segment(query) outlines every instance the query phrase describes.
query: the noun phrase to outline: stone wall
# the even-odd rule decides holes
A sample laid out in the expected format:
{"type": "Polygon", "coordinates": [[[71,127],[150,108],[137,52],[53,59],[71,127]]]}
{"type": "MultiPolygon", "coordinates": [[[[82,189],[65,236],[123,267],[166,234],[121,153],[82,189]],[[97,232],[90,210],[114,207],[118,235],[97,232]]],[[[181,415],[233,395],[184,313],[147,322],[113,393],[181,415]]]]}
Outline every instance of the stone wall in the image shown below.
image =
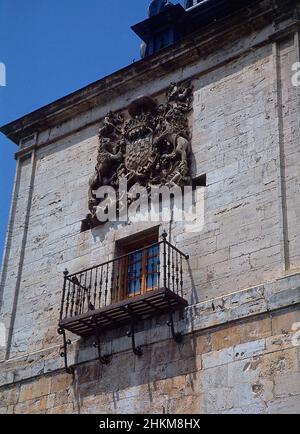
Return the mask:
{"type": "Polygon", "coordinates": [[[216,46],[212,54],[186,63],[181,69],[167,70],[160,78],[136,76],[136,86],[108,101],[100,102],[82,114],[71,111],[70,120],[37,134],[35,149],[19,157],[14,197],[1,279],[1,318],[7,329],[7,349],[0,348],[0,411],[4,413],[53,412],[169,412],[265,412],[300,412],[299,349],[292,340],[294,323],[300,322],[299,307],[300,298],[299,201],[300,176],[299,163],[299,92],[291,84],[292,64],[299,60],[299,33],[292,28],[293,20],[285,17],[276,27],[284,34],[274,37],[274,24],[264,25],[252,33],[216,46]],[[97,152],[97,133],[101,119],[110,109],[126,111],[129,102],[139,95],[148,94],[161,99],[169,82],[190,79],[194,87],[194,110],[190,120],[193,136],[193,176],[207,174],[204,230],[196,235],[183,232],[182,227],[174,222],[167,228],[173,243],[191,256],[184,270],[185,296],[189,302],[184,321],[177,318],[176,325],[185,335],[183,343],[178,346],[170,340],[170,333],[164,317],[140,324],[137,338],[144,347],[144,356],[139,359],[130,352],[130,343],[121,329],[105,337],[105,349],[114,354],[111,365],[104,367],[94,361],[96,354],[91,341],[84,342],[72,335],[71,362],[79,364],[74,378],[63,372],[63,361],[59,356],[61,340],[57,333],[63,269],[73,273],[113,258],[116,241],[152,225],[107,225],[80,233],[81,222],[87,213],[87,189],[89,176],[93,173],[97,152]]]}
{"type": "MultiPolygon", "coordinates": [[[[0,413],[96,413],[100,414],[115,413],[253,413],[300,413],[300,346],[294,346],[292,325],[299,320],[299,308],[295,305],[288,308],[278,309],[272,313],[266,311],[261,302],[268,299],[269,308],[284,305],[285,289],[279,294],[273,291],[286,285],[293,290],[290,301],[299,302],[300,275],[294,277],[263,288],[258,288],[223,299],[224,305],[213,310],[210,303],[196,305],[189,317],[194,333],[187,333],[179,345],[156,331],[156,337],[147,336],[142,358],[137,358],[128,348],[121,351],[120,344],[114,341],[113,346],[116,351],[109,366],[104,366],[95,360],[77,367],[74,377],[65,373],[63,369],[55,367],[55,351],[44,356],[33,355],[20,360],[10,384],[0,388],[0,413]],[[236,302],[235,315],[237,319],[229,323],[222,322],[221,315],[229,317],[236,302]],[[262,289],[271,296],[264,298],[262,289]],[[157,335],[161,336],[158,343],[157,335]]],[[[7,375],[11,375],[13,366],[18,364],[12,361],[6,365],[7,375]]],[[[145,333],[138,333],[139,344],[145,337],[145,333]]],[[[189,326],[178,323],[182,331],[189,326]]],[[[91,353],[88,360],[93,358],[91,353]]]]}

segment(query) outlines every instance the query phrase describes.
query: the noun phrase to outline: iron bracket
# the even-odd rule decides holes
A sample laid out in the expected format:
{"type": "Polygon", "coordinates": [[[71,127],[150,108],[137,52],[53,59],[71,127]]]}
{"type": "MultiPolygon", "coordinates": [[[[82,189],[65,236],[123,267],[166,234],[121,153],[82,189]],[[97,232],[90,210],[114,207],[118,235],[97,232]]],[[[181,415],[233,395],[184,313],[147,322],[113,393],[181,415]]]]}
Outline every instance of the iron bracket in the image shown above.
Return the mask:
{"type": "Polygon", "coordinates": [[[131,338],[133,353],[138,356],[142,356],[143,352],[141,346],[136,346],[135,339],[135,333],[134,320],[134,316],[131,308],[128,304],[127,306],[125,306],[126,311],[128,312],[131,320],[131,326],[130,331],[127,332],[127,336],[131,338]]]}
{"type": "Polygon", "coordinates": [[[109,364],[111,360],[111,356],[107,355],[102,356],[101,353],[101,346],[99,330],[99,326],[95,317],[93,317],[92,320],[95,326],[95,330],[96,342],[93,343],[93,345],[98,351],[98,356],[100,363],[104,365],[108,365],[109,364]]]}
{"type": "Polygon", "coordinates": [[[74,375],[74,368],[68,366],[68,346],[71,345],[71,340],[66,338],[66,333],[64,328],[59,327],[57,331],[59,335],[62,335],[63,337],[63,348],[62,346],[63,351],[60,354],[60,356],[64,358],[65,368],[66,372],[71,375],[74,375]]]}
{"type": "Polygon", "coordinates": [[[168,298],[169,312],[169,320],[167,323],[168,327],[170,327],[172,335],[173,338],[176,343],[181,343],[183,338],[183,336],[181,332],[175,332],[174,321],[174,312],[171,306],[169,299],[168,298]]]}

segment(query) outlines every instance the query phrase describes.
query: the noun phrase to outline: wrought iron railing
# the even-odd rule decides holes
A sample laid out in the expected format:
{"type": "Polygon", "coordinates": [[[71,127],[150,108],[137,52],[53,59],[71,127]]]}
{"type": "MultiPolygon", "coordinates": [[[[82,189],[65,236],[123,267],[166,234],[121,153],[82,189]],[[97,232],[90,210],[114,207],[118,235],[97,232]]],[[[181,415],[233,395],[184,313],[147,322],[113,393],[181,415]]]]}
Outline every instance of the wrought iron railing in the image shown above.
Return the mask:
{"type": "Polygon", "coordinates": [[[189,257],[167,241],[167,234],[163,233],[163,240],[151,245],[82,271],[70,275],[66,269],[64,273],[64,281],[61,305],[60,321],[71,318],[109,306],[130,298],[161,288],[167,289],[183,298],[183,261],[189,257]]]}

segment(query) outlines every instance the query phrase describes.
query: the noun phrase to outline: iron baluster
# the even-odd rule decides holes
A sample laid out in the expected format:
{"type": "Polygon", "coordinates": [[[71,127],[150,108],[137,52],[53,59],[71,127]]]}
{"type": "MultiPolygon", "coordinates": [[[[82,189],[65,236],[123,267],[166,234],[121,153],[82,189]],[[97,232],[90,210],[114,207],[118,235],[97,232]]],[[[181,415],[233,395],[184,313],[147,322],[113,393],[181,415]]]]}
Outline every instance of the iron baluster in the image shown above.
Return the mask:
{"type": "Polygon", "coordinates": [[[84,288],[82,284],[82,280],[83,276],[84,275],[80,274],[79,279],[79,283],[81,291],[80,292],[80,298],[79,313],[82,314],[83,312],[83,305],[84,291],[85,293],[84,288]]]}
{"type": "Polygon", "coordinates": [[[83,299],[82,312],[84,312],[85,301],[87,296],[87,272],[85,272],[85,277],[84,281],[85,279],[84,288],[86,288],[82,291],[84,292],[83,299]]]}
{"type": "Polygon", "coordinates": [[[77,316],[79,312],[80,305],[81,293],[82,292],[80,282],[79,280],[78,288],[76,292],[75,303],[75,316],[77,316]]]}
{"type": "Polygon", "coordinates": [[[66,304],[65,317],[68,317],[69,307],[70,296],[70,292],[71,288],[70,287],[71,283],[69,279],[68,280],[68,284],[67,297],[66,304]]]}
{"type": "Polygon", "coordinates": [[[112,263],[110,269],[111,267],[110,276],[110,303],[108,304],[112,304],[113,296],[114,279],[115,263],[112,263]]]}
{"type": "Polygon", "coordinates": [[[65,300],[66,287],[67,283],[67,277],[69,273],[67,269],[66,268],[63,274],[64,274],[64,279],[62,295],[61,303],[60,316],[60,320],[62,320],[63,316],[63,312],[65,300]]]}
{"type": "Polygon", "coordinates": [[[92,279],[93,269],[91,269],[90,274],[89,284],[88,289],[88,311],[93,310],[94,310],[94,306],[91,303],[91,299],[92,283],[92,279]]]}
{"type": "Polygon", "coordinates": [[[122,266],[121,277],[120,292],[118,295],[118,302],[121,298],[121,297],[125,295],[126,291],[127,277],[126,268],[127,266],[126,259],[122,259],[122,266]]]}
{"type": "Polygon", "coordinates": [[[134,262],[134,294],[132,295],[136,295],[138,283],[138,262],[134,262]]]}
{"type": "Polygon", "coordinates": [[[178,252],[176,252],[176,293],[178,296],[179,292],[179,272],[178,257],[178,252]]]}
{"type": "Polygon", "coordinates": [[[114,286],[114,292],[113,301],[114,301],[118,300],[118,296],[120,283],[120,267],[121,265],[119,259],[117,262],[117,263],[116,282],[114,286]]]}
{"type": "MultiPolygon", "coordinates": [[[[66,269],[64,276],[60,314],[60,321],[64,324],[65,319],[91,312],[118,302],[123,302],[127,298],[134,303],[134,295],[138,296],[143,292],[150,293],[156,288],[169,294],[173,293],[183,298],[184,288],[184,268],[183,259],[188,260],[188,256],[181,252],[178,248],[167,241],[167,235],[164,231],[161,241],[152,245],[121,256],[86,270],[70,275],[66,269]],[[111,294],[108,293],[111,288],[111,294]]],[[[103,312],[103,320],[100,327],[112,326],[113,320],[103,312]]],[[[89,326],[82,318],[76,326],[82,335],[89,326]]],[[[143,299],[142,303],[148,303],[148,306],[154,306],[154,304],[143,299]]]]}
{"type": "Polygon", "coordinates": [[[103,266],[101,266],[100,278],[99,289],[99,308],[101,308],[102,304],[102,292],[103,276],[103,266]]]}
{"type": "Polygon", "coordinates": [[[167,255],[168,259],[167,263],[168,277],[168,289],[170,289],[171,272],[171,268],[170,255],[171,252],[170,245],[168,245],[168,253],[167,255]]]}
{"type": "Polygon", "coordinates": [[[155,257],[154,255],[152,259],[151,257],[151,288],[153,291],[154,287],[154,265],[155,257]]]}
{"type": "Polygon", "coordinates": [[[181,296],[183,296],[183,261],[181,256],[180,258],[180,282],[181,296]]]}
{"type": "Polygon", "coordinates": [[[161,277],[160,264],[161,266],[160,256],[161,252],[160,247],[159,245],[158,254],[158,259],[157,266],[158,274],[157,272],[158,276],[158,288],[160,288],[160,281],[161,277]]]}
{"type": "Polygon", "coordinates": [[[68,347],[71,343],[66,337],[67,328],[70,332],[87,337],[95,334],[95,346],[98,350],[98,357],[101,363],[107,363],[110,358],[101,354],[100,332],[115,326],[130,324],[130,329],[126,335],[131,338],[131,343],[134,354],[138,356],[142,355],[142,348],[136,345],[136,322],[153,313],[158,314],[169,313],[169,319],[168,323],[173,339],[177,342],[182,341],[182,334],[175,331],[174,319],[175,309],[182,313],[187,303],[183,298],[184,286],[183,259],[188,260],[188,256],[181,252],[178,248],[167,241],[167,235],[165,231],[160,242],[93,267],[71,275],[65,269],[60,314],[59,332],[63,337],[63,350],[60,355],[64,358],[66,371],[72,375],[76,366],[68,367],[68,347]],[[113,305],[113,309],[100,310],[109,303],[113,305]],[[133,296],[144,291],[148,292],[137,299],[133,296]],[[159,290],[152,297],[151,293],[155,288],[157,284],[159,290]],[[110,284],[111,290],[111,299],[108,293],[110,284]],[[83,313],[82,319],[75,317],[83,313]],[[128,313],[124,318],[124,312],[128,313]],[[75,315],[74,319],[70,320],[75,315]]]}
{"type": "Polygon", "coordinates": [[[73,315],[75,300],[76,284],[74,280],[74,277],[72,280],[72,289],[71,294],[70,311],[70,316],[72,317],[73,315]]]}
{"type": "Polygon", "coordinates": [[[96,268],[96,273],[94,283],[94,300],[93,304],[95,308],[96,306],[97,290],[98,272],[98,268],[96,268]]]}
{"type": "Polygon", "coordinates": [[[109,263],[107,263],[106,272],[105,287],[105,296],[104,304],[106,307],[107,303],[108,287],[108,283],[109,267],[109,263]]]}
{"type": "Polygon", "coordinates": [[[175,271],[174,256],[174,251],[172,248],[171,252],[172,250],[172,291],[175,292],[175,271]]]}
{"type": "Polygon", "coordinates": [[[167,233],[164,231],[162,235],[163,241],[163,283],[165,290],[167,287],[167,260],[166,243],[167,233]]]}
{"type": "MultiPolygon", "coordinates": [[[[138,276],[139,278],[139,289],[140,293],[142,293],[143,277],[143,263],[141,260],[140,271],[138,276]]],[[[144,276],[146,280],[145,287],[147,287],[147,268],[146,271],[146,277],[144,276]]],[[[147,263],[147,257],[146,259],[146,265],[147,263]]]]}

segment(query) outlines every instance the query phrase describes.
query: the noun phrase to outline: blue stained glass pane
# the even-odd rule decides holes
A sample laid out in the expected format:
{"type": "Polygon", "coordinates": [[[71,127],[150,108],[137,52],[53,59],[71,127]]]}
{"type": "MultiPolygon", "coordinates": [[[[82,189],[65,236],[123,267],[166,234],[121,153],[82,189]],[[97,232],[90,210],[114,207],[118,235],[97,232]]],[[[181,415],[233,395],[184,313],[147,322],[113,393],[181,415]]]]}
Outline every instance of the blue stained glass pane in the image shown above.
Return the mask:
{"type": "Polygon", "coordinates": [[[152,246],[154,247],[149,247],[151,248],[147,249],[148,256],[153,256],[158,255],[159,250],[159,246],[152,246]]]}
{"type": "Polygon", "coordinates": [[[147,280],[147,289],[151,289],[152,287],[156,287],[158,283],[158,277],[157,273],[156,273],[152,275],[148,275],[147,280]]]}
{"type": "Polygon", "coordinates": [[[158,284],[158,265],[159,257],[158,259],[159,251],[159,246],[154,246],[147,249],[147,257],[148,255],[147,264],[147,279],[146,283],[147,289],[155,288],[158,284]]]}
{"type": "Polygon", "coordinates": [[[130,262],[134,262],[141,261],[142,259],[142,252],[136,252],[138,253],[131,254],[130,257],[130,262]]]}
{"type": "Polygon", "coordinates": [[[128,268],[128,272],[130,276],[131,277],[135,277],[140,276],[142,269],[142,262],[138,262],[136,263],[130,264],[128,268]]]}
{"type": "Polygon", "coordinates": [[[131,296],[132,295],[136,293],[139,293],[141,289],[141,284],[140,279],[134,279],[136,280],[131,280],[129,286],[128,292],[131,296]]]}
{"type": "Polygon", "coordinates": [[[142,281],[146,284],[146,288],[143,287],[143,290],[149,290],[158,286],[158,273],[159,251],[159,246],[154,246],[142,251],[129,255],[128,272],[128,286],[127,291],[128,295],[132,296],[141,294],[142,290],[142,281]],[[146,260],[146,274],[147,275],[143,276],[143,261],[146,260]]]}
{"type": "Polygon", "coordinates": [[[149,273],[157,271],[158,263],[158,257],[154,257],[149,259],[148,258],[147,265],[147,269],[148,273],[149,273]]]}

